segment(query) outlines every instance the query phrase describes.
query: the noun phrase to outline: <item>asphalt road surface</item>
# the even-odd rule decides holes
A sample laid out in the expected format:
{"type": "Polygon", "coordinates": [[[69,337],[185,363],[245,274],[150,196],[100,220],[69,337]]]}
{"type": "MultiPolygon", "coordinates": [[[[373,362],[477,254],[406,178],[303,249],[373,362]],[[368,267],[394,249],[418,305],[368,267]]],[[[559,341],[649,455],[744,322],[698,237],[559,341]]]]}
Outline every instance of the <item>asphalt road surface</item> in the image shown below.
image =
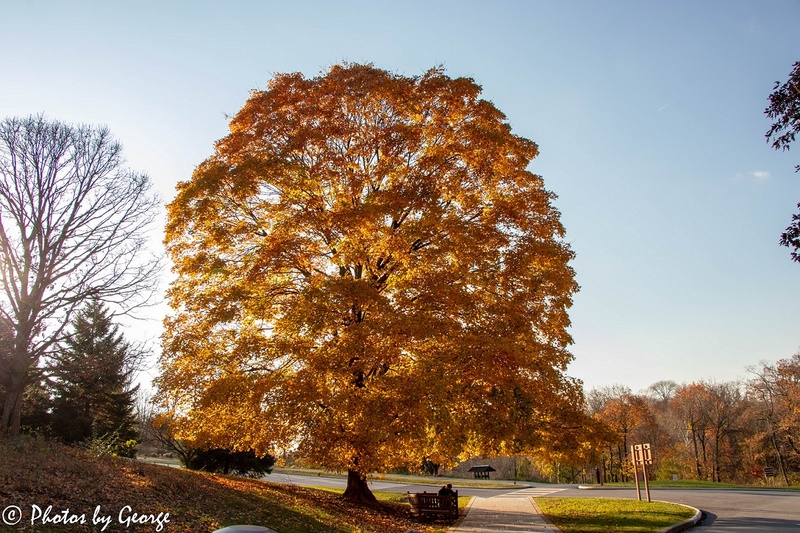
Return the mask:
{"type": "MultiPolygon", "coordinates": [[[[705,512],[704,520],[691,531],[719,533],[765,533],[777,531],[800,531],[800,491],[729,489],[651,489],[651,499],[690,505],[705,512]]],[[[487,497],[508,495],[513,492],[515,496],[526,496],[636,498],[636,490],[615,488],[583,490],[574,485],[520,484],[518,488],[502,488],[458,487],[458,480],[442,478],[442,484],[452,482],[460,495],[487,497]]],[[[306,486],[320,486],[344,488],[347,479],[276,473],[264,477],[268,481],[306,486]]],[[[370,488],[375,491],[396,492],[434,492],[438,490],[437,486],[390,481],[369,481],[370,488]]]]}
{"type": "MultiPolygon", "coordinates": [[[[502,495],[517,491],[521,489],[534,486],[532,484],[520,484],[519,488],[497,488],[461,487],[457,485],[458,480],[443,478],[440,485],[415,484],[411,482],[383,481],[369,481],[370,490],[385,492],[437,492],[441,486],[447,483],[454,483],[454,489],[459,490],[459,496],[471,496],[488,497],[502,495]]],[[[274,473],[263,477],[264,480],[278,483],[293,484],[301,486],[316,486],[338,488],[344,489],[346,485],[346,478],[301,475],[278,473],[274,473]]],[[[536,485],[543,487],[555,487],[559,489],[565,486],[536,485]]],[[[570,485],[573,489],[576,485],[570,485]]]]}
{"type": "MultiPolygon", "coordinates": [[[[652,499],[686,504],[700,509],[705,512],[704,520],[692,530],[697,532],[732,533],[785,531],[800,531],[800,491],[729,489],[653,489],[651,493],[652,499]]],[[[636,490],[611,491],[599,490],[590,490],[591,496],[618,493],[620,497],[636,497],[636,490]]]]}

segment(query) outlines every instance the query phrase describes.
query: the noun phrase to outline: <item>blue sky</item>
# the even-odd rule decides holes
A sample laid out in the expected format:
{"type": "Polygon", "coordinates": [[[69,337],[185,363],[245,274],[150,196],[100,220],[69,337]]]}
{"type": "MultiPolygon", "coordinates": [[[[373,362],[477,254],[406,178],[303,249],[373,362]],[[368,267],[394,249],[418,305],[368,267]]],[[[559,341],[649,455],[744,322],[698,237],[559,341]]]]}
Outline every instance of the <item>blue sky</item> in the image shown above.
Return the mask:
{"type": "MultiPolygon", "coordinates": [[[[124,146],[131,167],[149,174],[166,203],[173,197],[176,182],[187,179],[227,130],[227,117],[239,111],[252,89],[264,88],[274,72],[300,71],[311,77],[340,61],[369,62],[386,69],[413,76],[441,63],[451,76],[472,76],[484,89],[483,95],[506,114],[515,132],[538,142],[542,154],[530,166],[559,197],[556,202],[577,260],[573,262],[581,288],[571,313],[575,360],[569,370],[590,388],[622,382],[637,391],[662,378],[682,382],[747,378],[746,366],[790,356],[800,348],[800,268],[776,242],[800,199],[799,146],[782,154],[771,149],[763,139],[770,121],[762,114],[775,81],[784,81],[800,55],[800,1],[713,1],[695,2],[383,1],[73,2],[0,0],[1,117],[41,113],[65,121],[107,125],[124,146]]],[[[153,309],[150,324],[131,327],[131,336],[154,336],[166,308],[153,309]]]]}

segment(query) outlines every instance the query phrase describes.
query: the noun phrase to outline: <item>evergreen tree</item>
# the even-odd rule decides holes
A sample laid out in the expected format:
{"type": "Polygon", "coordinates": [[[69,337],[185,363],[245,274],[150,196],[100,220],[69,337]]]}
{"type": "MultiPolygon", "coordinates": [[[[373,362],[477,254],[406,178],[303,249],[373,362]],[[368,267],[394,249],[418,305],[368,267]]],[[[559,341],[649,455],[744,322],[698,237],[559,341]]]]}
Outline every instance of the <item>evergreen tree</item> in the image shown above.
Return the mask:
{"type": "Polygon", "coordinates": [[[52,427],[53,434],[69,444],[93,438],[114,435],[121,443],[137,437],[135,413],[136,394],[139,386],[133,386],[132,381],[140,359],[140,354],[125,341],[107,308],[99,301],[91,301],[75,318],[72,323],[73,332],[68,338],[55,358],[52,373],[55,382],[52,427]]]}
{"type": "Polygon", "coordinates": [[[21,427],[23,432],[39,434],[49,437],[52,423],[52,414],[53,400],[52,396],[53,384],[41,367],[32,370],[32,375],[23,395],[24,402],[21,411],[21,427]]]}

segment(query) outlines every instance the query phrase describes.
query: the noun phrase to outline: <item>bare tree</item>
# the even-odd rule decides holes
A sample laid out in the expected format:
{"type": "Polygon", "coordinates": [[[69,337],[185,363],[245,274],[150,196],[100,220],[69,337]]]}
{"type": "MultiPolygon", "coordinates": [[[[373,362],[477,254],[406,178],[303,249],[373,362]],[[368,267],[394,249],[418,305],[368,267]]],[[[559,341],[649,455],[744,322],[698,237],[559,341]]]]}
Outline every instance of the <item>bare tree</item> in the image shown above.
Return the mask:
{"type": "Polygon", "coordinates": [[[675,381],[669,380],[660,380],[650,385],[646,391],[646,395],[655,402],[659,404],[660,407],[666,407],[674,396],[676,391],[680,387],[675,381]]]}
{"type": "Polygon", "coordinates": [[[587,395],[587,406],[591,414],[595,414],[603,411],[607,403],[614,399],[631,396],[632,392],[629,387],[621,384],[615,384],[608,386],[604,386],[592,389],[587,395]]]}
{"type": "Polygon", "coordinates": [[[77,307],[90,298],[110,304],[122,313],[128,313],[149,301],[154,292],[160,269],[160,259],[147,250],[147,231],[157,212],[159,200],[150,190],[150,178],[125,168],[121,146],[104,127],[75,126],[37,116],[22,118],[8,118],[0,123],[0,286],[0,316],[13,324],[13,347],[1,385],[5,393],[0,433],[18,434],[19,430],[22,396],[31,372],[63,336],[64,329],[77,307]]]}

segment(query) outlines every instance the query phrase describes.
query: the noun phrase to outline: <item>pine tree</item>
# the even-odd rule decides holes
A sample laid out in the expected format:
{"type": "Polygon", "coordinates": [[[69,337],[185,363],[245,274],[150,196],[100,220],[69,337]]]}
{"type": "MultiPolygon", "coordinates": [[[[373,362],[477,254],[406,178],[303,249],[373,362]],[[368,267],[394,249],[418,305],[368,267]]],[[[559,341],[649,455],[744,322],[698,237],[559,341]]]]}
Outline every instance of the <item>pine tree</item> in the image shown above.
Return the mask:
{"type": "Polygon", "coordinates": [[[91,301],[75,318],[72,323],[73,332],[68,338],[55,358],[52,374],[55,382],[52,430],[54,435],[70,444],[93,438],[113,435],[122,443],[137,436],[135,413],[136,395],[139,388],[131,383],[139,361],[139,353],[125,341],[107,308],[101,302],[91,301]]]}

